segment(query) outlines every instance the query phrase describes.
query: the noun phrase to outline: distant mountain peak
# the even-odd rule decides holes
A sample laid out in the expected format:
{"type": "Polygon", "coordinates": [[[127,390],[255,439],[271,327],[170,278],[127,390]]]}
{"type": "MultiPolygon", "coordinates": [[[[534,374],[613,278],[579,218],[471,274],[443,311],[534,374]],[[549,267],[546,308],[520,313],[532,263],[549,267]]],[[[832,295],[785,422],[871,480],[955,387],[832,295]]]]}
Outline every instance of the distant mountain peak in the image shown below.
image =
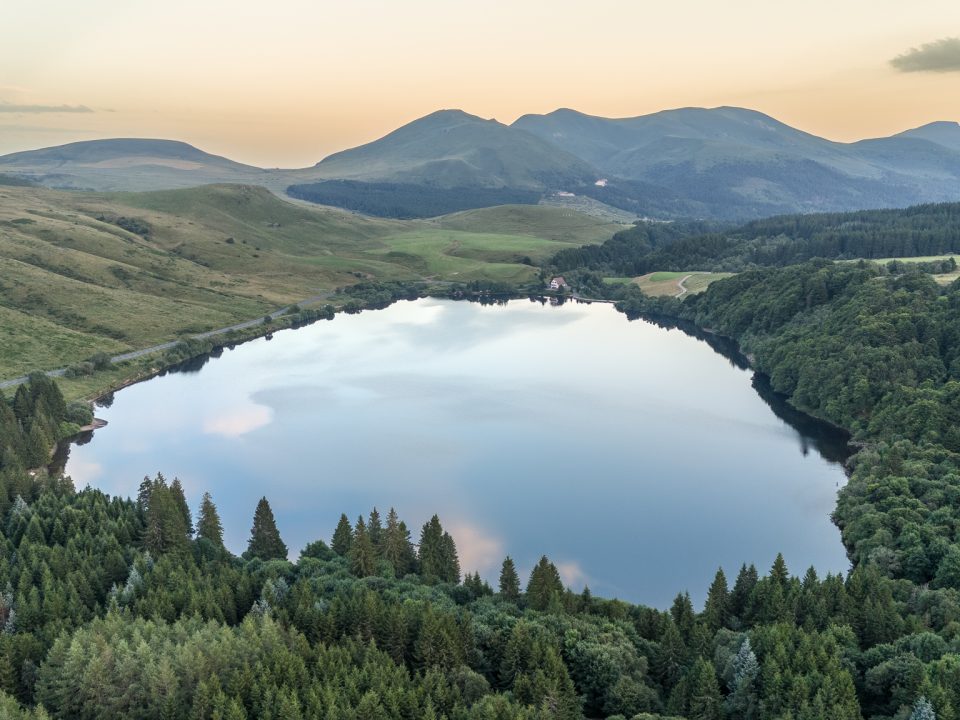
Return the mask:
{"type": "Polygon", "coordinates": [[[953,121],[935,121],[900,133],[894,137],[919,139],[934,143],[960,152],[960,123],[953,121]]]}

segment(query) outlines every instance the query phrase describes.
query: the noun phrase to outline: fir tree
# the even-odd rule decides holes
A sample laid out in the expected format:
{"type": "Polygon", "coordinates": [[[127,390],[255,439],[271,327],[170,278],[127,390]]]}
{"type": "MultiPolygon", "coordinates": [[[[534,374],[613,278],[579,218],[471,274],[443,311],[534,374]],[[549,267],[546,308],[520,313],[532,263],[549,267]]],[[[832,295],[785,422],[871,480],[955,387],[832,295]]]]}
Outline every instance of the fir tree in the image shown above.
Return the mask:
{"type": "Polygon", "coordinates": [[[187,534],[192,536],[194,532],[192,517],[181,482],[176,476],[170,485],[170,490],[183,517],[187,530],[187,534]]]}
{"type": "Polygon", "coordinates": [[[689,687],[689,698],[687,716],[691,720],[721,720],[721,696],[715,670],[711,662],[699,657],[691,670],[691,681],[689,687]]]}
{"type": "Polygon", "coordinates": [[[188,546],[188,526],[177,498],[165,481],[162,475],[158,474],[157,478],[153,481],[146,512],[146,529],[144,535],[144,544],[147,550],[157,555],[169,552],[186,550],[188,546]]]}
{"type": "Polygon", "coordinates": [[[223,548],[223,527],[216,507],[209,492],[205,492],[202,499],[197,521],[197,537],[205,539],[212,543],[215,547],[223,548]]]}
{"type": "Polygon", "coordinates": [[[367,524],[367,531],[371,541],[378,554],[382,551],[383,539],[383,530],[380,515],[376,507],[371,510],[367,524]]]}
{"type": "Polygon", "coordinates": [[[512,602],[516,602],[520,597],[520,580],[514,562],[510,556],[507,556],[503,562],[499,578],[499,590],[501,597],[512,602]]]}
{"type": "Polygon", "coordinates": [[[771,568],[770,577],[771,579],[785,589],[789,579],[789,573],[784,559],[782,553],[778,553],[771,568]]]}
{"type": "Polygon", "coordinates": [[[343,557],[347,557],[349,553],[353,538],[353,532],[349,520],[345,514],[341,514],[340,519],[334,533],[331,543],[331,549],[339,555],[343,557]]]}
{"type": "Polygon", "coordinates": [[[722,568],[719,568],[709,589],[703,614],[703,618],[709,628],[714,632],[728,624],[730,609],[730,601],[726,578],[722,568]]]}
{"type": "Polygon", "coordinates": [[[256,508],[247,551],[245,555],[249,557],[256,557],[263,560],[280,559],[286,559],[288,551],[279,534],[272,511],[266,498],[262,497],[256,508]]]}
{"type": "Polygon", "coordinates": [[[543,611],[547,610],[554,596],[562,596],[564,589],[559,573],[555,565],[549,561],[546,556],[542,556],[540,560],[532,571],[526,591],[527,602],[531,608],[543,611]]]}
{"type": "Polygon", "coordinates": [[[353,534],[353,541],[348,554],[352,573],[360,577],[366,577],[376,573],[376,552],[365,522],[361,515],[356,522],[353,534]]]}
{"type": "Polygon", "coordinates": [[[936,714],[932,705],[925,696],[920,696],[915,703],[911,714],[909,720],[936,720],[936,714]]]}
{"type": "Polygon", "coordinates": [[[730,681],[731,692],[727,699],[727,706],[730,716],[743,720],[755,720],[758,716],[756,685],[756,680],[760,670],[759,664],[751,646],[749,638],[745,638],[740,647],[732,663],[733,675],[730,681]]]}
{"type": "Polygon", "coordinates": [[[427,582],[440,582],[455,583],[459,582],[460,570],[455,544],[452,537],[444,531],[436,514],[422,528],[419,551],[420,573],[427,582]]]}
{"type": "Polygon", "coordinates": [[[387,523],[383,538],[383,557],[392,565],[396,577],[403,577],[411,570],[410,563],[410,556],[411,552],[409,536],[405,526],[398,518],[396,511],[391,507],[387,517],[387,523]]]}
{"type": "Polygon", "coordinates": [[[742,625],[748,624],[752,616],[752,595],[758,581],[758,572],[753,564],[748,567],[745,563],[741,568],[730,596],[730,612],[738,619],[742,625]]]}

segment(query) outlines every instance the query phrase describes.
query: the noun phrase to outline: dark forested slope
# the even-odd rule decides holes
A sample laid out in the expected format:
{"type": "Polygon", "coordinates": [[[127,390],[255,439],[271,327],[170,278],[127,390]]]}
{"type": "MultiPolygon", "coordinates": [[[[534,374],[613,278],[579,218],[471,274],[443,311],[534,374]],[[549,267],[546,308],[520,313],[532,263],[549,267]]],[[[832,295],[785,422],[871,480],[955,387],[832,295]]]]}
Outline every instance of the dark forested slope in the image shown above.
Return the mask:
{"type": "Polygon", "coordinates": [[[928,256],[960,252],[960,203],[944,203],[899,209],[804,215],[788,215],[754,221],[738,227],[725,229],[704,223],[642,223],[618,233],[604,245],[564,250],[555,257],[554,264],[561,271],[581,267],[617,275],[638,275],[657,270],[726,270],[738,271],[757,266],[785,266],[816,258],[836,259],[869,259],[928,256]]]}

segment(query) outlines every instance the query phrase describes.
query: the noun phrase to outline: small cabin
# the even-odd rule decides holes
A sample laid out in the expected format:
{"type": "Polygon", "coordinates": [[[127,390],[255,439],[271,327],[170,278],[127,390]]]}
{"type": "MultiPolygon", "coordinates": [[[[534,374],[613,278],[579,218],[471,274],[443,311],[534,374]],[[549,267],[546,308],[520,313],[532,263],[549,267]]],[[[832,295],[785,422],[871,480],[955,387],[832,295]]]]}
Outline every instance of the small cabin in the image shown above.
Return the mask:
{"type": "Polygon", "coordinates": [[[551,290],[558,290],[562,288],[567,288],[568,286],[563,277],[559,276],[553,278],[550,282],[549,286],[551,290]]]}

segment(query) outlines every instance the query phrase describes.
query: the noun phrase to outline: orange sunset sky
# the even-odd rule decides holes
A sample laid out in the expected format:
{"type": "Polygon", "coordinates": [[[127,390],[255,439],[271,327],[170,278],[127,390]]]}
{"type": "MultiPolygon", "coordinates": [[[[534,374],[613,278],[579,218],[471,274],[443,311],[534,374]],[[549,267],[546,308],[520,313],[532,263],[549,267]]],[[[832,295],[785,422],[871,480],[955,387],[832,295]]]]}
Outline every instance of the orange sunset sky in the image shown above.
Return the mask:
{"type": "Polygon", "coordinates": [[[960,3],[955,0],[787,0],[555,1],[361,0],[341,1],[101,0],[5,0],[0,6],[0,153],[103,137],[159,137],[184,140],[209,151],[261,166],[305,166],[331,152],[365,142],[436,109],[454,107],[509,123],[521,114],[570,107],[595,115],[631,116],[679,106],[737,105],[757,109],[809,132],[844,141],[888,134],[935,120],[960,120],[960,3]]]}

